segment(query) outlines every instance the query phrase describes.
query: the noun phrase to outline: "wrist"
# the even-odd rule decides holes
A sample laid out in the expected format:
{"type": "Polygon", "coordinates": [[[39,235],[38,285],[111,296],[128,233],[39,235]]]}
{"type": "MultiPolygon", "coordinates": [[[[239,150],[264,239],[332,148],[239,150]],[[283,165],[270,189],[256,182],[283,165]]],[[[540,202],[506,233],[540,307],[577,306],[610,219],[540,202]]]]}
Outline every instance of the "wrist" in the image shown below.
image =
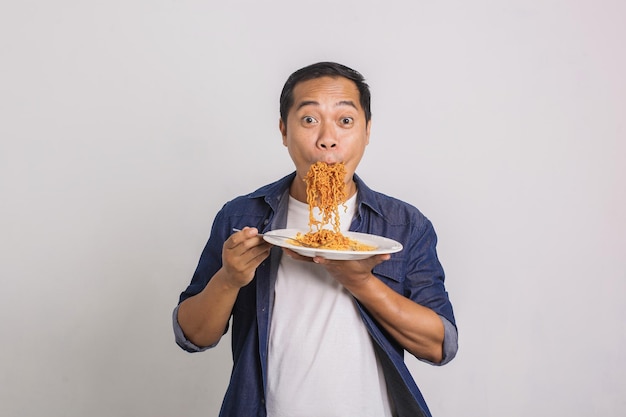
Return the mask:
{"type": "Polygon", "coordinates": [[[344,285],[348,291],[354,295],[357,299],[368,298],[372,296],[376,296],[378,292],[377,287],[377,282],[380,282],[376,276],[371,273],[369,273],[355,279],[353,279],[346,285],[345,283],[344,285]]]}
{"type": "Polygon", "coordinates": [[[222,267],[216,274],[212,280],[217,280],[218,285],[222,291],[231,292],[238,292],[242,286],[231,274],[222,267]]]}

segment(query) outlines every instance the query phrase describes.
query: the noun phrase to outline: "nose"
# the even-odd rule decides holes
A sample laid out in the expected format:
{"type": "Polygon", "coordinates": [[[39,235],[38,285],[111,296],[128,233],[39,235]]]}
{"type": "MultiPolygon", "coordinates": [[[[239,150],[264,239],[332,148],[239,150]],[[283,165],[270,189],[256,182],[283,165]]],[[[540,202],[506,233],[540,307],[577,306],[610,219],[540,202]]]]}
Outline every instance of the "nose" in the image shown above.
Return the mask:
{"type": "Polygon", "coordinates": [[[337,139],[337,135],[334,128],[331,124],[323,123],[320,127],[319,134],[317,142],[317,146],[325,150],[328,150],[336,147],[338,143],[337,139]]]}

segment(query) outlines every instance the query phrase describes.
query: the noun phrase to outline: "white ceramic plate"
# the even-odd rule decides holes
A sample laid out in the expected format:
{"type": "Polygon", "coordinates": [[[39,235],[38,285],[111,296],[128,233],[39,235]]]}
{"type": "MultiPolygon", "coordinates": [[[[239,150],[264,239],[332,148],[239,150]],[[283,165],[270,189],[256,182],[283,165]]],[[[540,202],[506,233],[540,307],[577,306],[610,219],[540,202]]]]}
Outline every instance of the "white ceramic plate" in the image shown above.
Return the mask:
{"type": "Polygon", "coordinates": [[[379,254],[385,254],[398,252],[402,250],[403,246],[397,241],[387,238],[379,236],[355,232],[342,232],[345,236],[358,241],[364,244],[376,247],[376,249],[369,251],[337,250],[309,248],[292,244],[288,240],[277,236],[286,236],[294,239],[298,232],[303,233],[307,232],[296,229],[278,229],[272,231],[266,232],[263,237],[266,241],[277,246],[288,248],[301,255],[310,257],[321,256],[327,259],[338,260],[355,260],[367,258],[379,254]]]}

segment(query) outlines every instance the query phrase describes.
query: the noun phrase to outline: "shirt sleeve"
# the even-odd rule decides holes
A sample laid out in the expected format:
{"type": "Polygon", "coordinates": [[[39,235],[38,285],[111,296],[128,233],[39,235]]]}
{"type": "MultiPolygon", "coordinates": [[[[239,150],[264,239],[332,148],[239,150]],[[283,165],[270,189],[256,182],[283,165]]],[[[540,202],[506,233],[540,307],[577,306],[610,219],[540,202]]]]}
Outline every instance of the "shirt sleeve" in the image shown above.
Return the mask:
{"type": "Polygon", "coordinates": [[[437,366],[442,366],[450,362],[456,356],[458,349],[458,332],[455,326],[447,319],[443,316],[439,315],[442,321],[444,328],[443,355],[441,362],[437,363],[432,362],[424,359],[418,359],[424,362],[437,366]]]}
{"type": "Polygon", "coordinates": [[[173,327],[175,336],[175,340],[178,345],[183,349],[188,352],[201,352],[211,348],[218,344],[214,344],[210,346],[202,347],[197,346],[187,339],[177,319],[179,306],[176,306],[173,312],[173,318],[172,316],[173,323],[173,327]]]}

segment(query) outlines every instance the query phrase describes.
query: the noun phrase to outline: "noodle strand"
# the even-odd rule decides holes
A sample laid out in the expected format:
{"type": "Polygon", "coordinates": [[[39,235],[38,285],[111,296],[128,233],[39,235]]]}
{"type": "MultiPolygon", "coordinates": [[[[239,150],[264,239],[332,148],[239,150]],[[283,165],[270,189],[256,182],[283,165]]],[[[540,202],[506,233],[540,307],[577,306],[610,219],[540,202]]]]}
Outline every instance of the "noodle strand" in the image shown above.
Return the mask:
{"type": "Polygon", "coordinates": [[[304,180],[306,185],[307,202],[309,206],[309,232],[305,234],[298,233],[295,240],[307,246],[318,248],[338,250],[357,250],[362,251],[376,249],[374,247],[360,243],[343,235],[340,231],[340,223],[339,206],[342,205],[346,209],[345,203],[347,196],[344,179],[346,174],[344,163],[330,165],[323,162],[317,162],[311,166],[304,180]],[[314,214],[314,207],[319,207],[321,220],[317,220],[314,214]],[[332,226],[332,230],[323,228],[328,225],[332,226]]]}

